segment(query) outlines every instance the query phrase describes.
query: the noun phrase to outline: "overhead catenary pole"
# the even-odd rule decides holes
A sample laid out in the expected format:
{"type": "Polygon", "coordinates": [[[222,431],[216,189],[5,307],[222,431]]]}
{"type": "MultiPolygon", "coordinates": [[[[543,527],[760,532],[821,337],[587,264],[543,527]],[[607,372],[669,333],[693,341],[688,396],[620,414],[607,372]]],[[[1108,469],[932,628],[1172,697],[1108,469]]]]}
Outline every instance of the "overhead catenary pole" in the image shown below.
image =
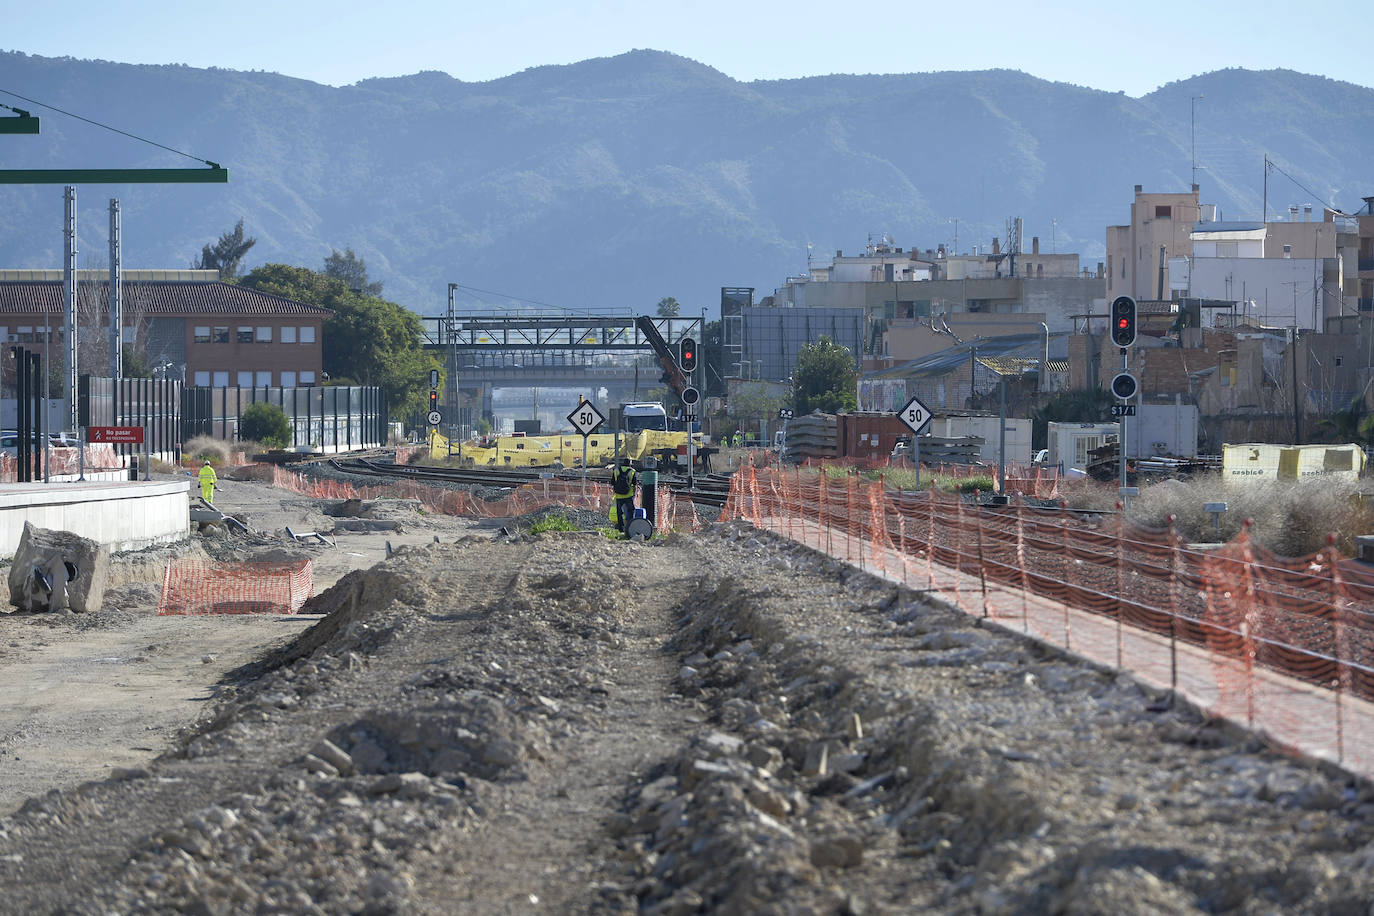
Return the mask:
{"type": "Polygon", "coordinates": [[[118,199],[112,198],[110,204],[109,258],[110,262],[108,299],[109,309],[110,373],[115,385],[118,385],[122,376],[122,281],[120,207],[118,199]]]}
{"type": "Polygon", "coordinates": [[[448,391],[451,413],[450,420],[450,438],[452,438],[453,426],[457,425],[458,435],[462,439],[462,414],[459,404],[457,326],[455,295],[458,284],[451,281],[448,285],[448,297],[446,330],[449,346],[449,380],[448,391]]]}
{"type": "MultiPolygon", "coordinates": [[[[64,273],[65,323],[67,343],[64,364],[65,390],[64,395],[64,423],[68,429],[75,429],[77,425],[75,396],[78,367],[77,291],[76,187],[67,185],[64,192],[65,210],[65,228],[64,233],[65,255],[64,273]]],[[[48,410],[45,402],[41,426],[45,429],[48,410]]],[[[45,335],[50,338],[51,328],[45,328],[45,335]]],[[[49,392],[45,383],[45,401],[49,392]]]]}

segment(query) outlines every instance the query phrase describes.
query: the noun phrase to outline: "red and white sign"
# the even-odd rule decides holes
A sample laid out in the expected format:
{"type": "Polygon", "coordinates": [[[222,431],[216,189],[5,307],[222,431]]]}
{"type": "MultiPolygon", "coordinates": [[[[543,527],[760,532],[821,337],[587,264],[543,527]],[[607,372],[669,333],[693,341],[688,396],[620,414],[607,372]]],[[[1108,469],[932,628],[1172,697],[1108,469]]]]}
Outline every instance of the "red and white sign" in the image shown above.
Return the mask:
{"type": "Polygon", "coordinates": [[[144,428],[135,426],[90,426],[88,430],[88,442],[93,443],[132,444],[144,442],[144,428]]]}

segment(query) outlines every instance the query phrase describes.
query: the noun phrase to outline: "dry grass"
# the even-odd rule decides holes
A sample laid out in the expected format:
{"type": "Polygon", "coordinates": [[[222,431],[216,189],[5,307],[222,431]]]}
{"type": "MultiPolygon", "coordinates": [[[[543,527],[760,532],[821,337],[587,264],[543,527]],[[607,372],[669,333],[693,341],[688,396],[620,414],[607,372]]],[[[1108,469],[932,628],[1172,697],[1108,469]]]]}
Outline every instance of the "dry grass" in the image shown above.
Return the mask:
{"type": "Polygon", "coordinates": [[[228,441],[207,436],[198,436],[186,441],[183,450],[183,455],[187,458],[200,462],[208,458],[213,465],[223,465],[229,462],[231,451],[236,450],[242,451],[246,445],[242,443],[232,443],[228,441]]]}
{"type": "MultiPolygon", "coordinates": [[[[1170,480],[1142,487],[1139,496],[1130,500],[1126,515],[1131,522],[1150,528],[1165,528],[1171,515],[1179,534],[1189,542],[1227,541],[1237,535],[1248,518],[1251,522],[1251,535],[1257,543],[1281,556],[1309,555],[1326,546],[1328,535],[1335,535],[1337,548],[1348,557],[1355,554],[1354,537],[1374,532],[1374,481],[1346,481],[1328,478],[1309,478],[1297,481],[1250,481],[1225,485],[1217,474],[1186,481],[1170,480]],[[1208,502],[1226,502],[1227,508],[1214,527],[1213,516],[1202,508],[1208,502]]],[[[1064,499],[1074,508],[1112,509],[1118,501],[1115,486],[1088,480],[1061,484],[1064,499]]]]}

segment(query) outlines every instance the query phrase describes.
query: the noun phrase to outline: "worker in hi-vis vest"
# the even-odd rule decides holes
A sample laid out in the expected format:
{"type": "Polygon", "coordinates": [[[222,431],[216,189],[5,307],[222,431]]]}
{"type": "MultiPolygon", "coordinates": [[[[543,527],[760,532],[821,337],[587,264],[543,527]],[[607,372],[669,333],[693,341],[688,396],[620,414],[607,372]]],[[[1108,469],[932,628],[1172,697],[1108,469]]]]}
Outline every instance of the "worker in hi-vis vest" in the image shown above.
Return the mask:
{"type": "Polygon", "coordinates": [[[217,486],[217,475],[208,458],[199,472],[198,476],[203,500],[208,503],[212,503],[212,499],[213,493],[217,486]]]}
{"type": "Polygon", "coordinates": [[[617,529],[627,538],[629,525],[635,514],[635,493],[636,471],[625,459],[619,457],[611,478],[613,494],[613,503],[611,509],[617,529]]]}

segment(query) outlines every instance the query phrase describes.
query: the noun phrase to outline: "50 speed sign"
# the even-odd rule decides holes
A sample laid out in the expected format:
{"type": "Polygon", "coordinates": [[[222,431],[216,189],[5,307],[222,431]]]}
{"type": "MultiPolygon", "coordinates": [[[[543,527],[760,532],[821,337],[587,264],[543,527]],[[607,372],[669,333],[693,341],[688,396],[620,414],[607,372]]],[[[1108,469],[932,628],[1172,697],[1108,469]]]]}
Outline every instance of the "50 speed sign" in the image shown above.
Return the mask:
{"type": "Polygon", "coordinates": [[[912,397],[898,413],[899,419],[917,436],[931,422],[931,414],[928,408],[916,397],[912,397]]]}
{"type": "Polygon", "coordinates": [[[586,436],[591,434],[603,423],[605,418],[591,401],[584,401],[575,408],[566,418],[581,435],[586,436]]]}

